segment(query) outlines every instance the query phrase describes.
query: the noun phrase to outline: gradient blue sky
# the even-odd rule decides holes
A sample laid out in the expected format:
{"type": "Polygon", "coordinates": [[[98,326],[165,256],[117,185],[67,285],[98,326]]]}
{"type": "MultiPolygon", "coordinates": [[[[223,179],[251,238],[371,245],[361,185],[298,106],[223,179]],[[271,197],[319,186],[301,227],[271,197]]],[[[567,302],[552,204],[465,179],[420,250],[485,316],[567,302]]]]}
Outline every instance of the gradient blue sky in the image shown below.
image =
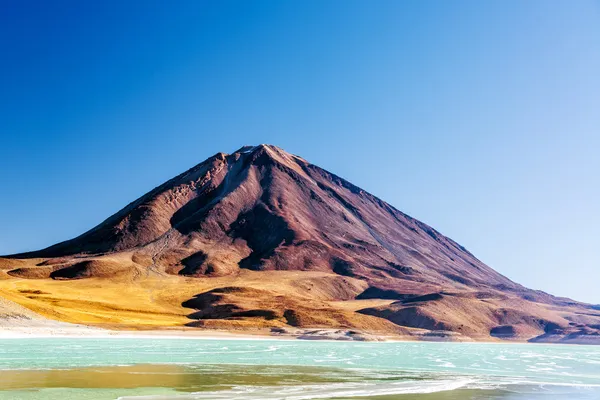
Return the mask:
{"type": "Polygon", "coordinates": [[[493,268],[527,286],[600,304],[600,3],[596,1],[212,1],[2,1],[0,10],[0,254],[34,250],[82,233],[148,190],[219,151],[231,152],[245,144],[272,143],[342,176],[458,241],[493,268]]]}

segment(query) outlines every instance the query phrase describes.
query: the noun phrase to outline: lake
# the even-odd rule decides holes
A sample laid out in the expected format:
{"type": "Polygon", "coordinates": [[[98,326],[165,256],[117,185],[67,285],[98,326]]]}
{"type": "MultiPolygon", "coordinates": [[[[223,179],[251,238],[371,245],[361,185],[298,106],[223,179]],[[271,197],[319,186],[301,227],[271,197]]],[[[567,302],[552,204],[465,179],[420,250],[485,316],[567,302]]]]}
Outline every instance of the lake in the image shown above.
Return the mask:
{"type": "Polygon", "coordinates": [[[284,340],[214,340],[191,338],[27,338],[29,339],[0,339],[0,399],[98,400],[277,399],[297,400],[310,399],[450,400],[467,399],[477,400],[490,399],[516,400],[545,399],[600,399],[600,346],[461,343],[387,342],[382,343],[284,340]]]}

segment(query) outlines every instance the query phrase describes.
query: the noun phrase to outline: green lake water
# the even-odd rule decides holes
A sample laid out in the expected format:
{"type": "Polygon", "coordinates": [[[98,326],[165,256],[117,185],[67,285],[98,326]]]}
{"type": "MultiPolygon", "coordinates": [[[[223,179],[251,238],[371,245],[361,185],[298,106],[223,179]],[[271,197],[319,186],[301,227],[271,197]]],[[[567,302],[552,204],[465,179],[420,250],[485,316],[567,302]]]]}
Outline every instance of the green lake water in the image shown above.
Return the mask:
{"type": "Polygon", "coordinates": [[[317,341],[113,338],[50,338],[46,339],[0,339],[0,399],[99,400],[277,399],[296,400],[312,399],[445,400],[473,400],[494,399],[513,400],[578,399],[600,400],[600,346],[572,346],[552,345],[406,342],[364,343],[317,341]]]}

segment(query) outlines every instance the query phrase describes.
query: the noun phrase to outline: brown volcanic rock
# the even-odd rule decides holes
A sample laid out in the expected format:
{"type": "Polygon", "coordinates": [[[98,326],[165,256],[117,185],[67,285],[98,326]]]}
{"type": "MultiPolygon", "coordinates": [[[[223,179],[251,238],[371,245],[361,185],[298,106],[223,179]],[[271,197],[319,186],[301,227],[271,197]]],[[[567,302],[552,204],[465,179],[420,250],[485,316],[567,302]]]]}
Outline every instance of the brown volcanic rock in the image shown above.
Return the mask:
{"type": "Polygon", "coordinates": [[[180,274],[191,276],[234,273],[230,265],[253,270],[317,270],[364,278],[374,283],[377,287],[409,293],[423,293],[429,287],[499,287],[516,290],[520,287],[483,264],[462,247],[428,226],[402,213],[383,201],[342,179],[274,146],[261,145],[253,148],[243,148],[231,155],[220,153],[148,193],[91,230],[76,238],[37,252],[13,256],[17,258],[64,257],[70,255],[110,253],[133,249],[152,256],[156,265],[176,264],[181,267],[180,274]]]}
{"type": "MultiPolygon", "coordinates": [[[[352,312],[357,319],[383,318],[400,326],[432,330],[448,330],[476,337],[489,335],[534,336],[544,334],[544,321],[564,328],[579,315],[575,310],[585,310],[589,324],[600,323],[600,313],[583,304],[524,288],[485,265],[464,248],[427,225],[406,215],[385,202],[331,173],[274,146],[260,145],[255,147],[244,147],[230,155],[219,153],[151,191],[81,236],[36,252],[11,256],[12,259],[51,259],[39,265],[45,272],[30,271],[30,266],[8,271],[9,275],[39,277],[49,274],[53,279],[80,279],[121,273],[124,268],[133,276],[170,274],[191,278],[236,276],[242,270],[265,271],[310,271],[341,275],[365,282],[361,291],[350,294],[358,299],[391,299],[400,301],[352,312]],[[101,258],[132,252],[129,265],[123,267],[101,258]],[[506,302],[515,302],[515,311],[500,312],[506,302]]],[[[313,321],[302,325],[332,324],[343,325],[341,316],[320,318],[316,310],[312,316],[297,298],[287,300],[291,305],[289,310],[265,305],[265,301],[244,307],[223,299],[249,297],[248,293],[221,293],[212,291],[186,302],[186,306],[199,309],[195,316],[203,320],[248,318],[296,325],[292,321],[313,321]],[[196,307],[203,300],[207,307],[196,307]]],[[[349,294],[316,284],[315,291],[331,291],[330,300],[349,300],[349,294]]],[[[311,299],[310,287],[305,289],[305,299],[311,299]]],[[[264,291],[256,296],[268,298],[264,291]]],[[[320,314],[335,315],[330,310],[320,314]]]]}
{"type": "Polygon", "coordinates": [[[282,327],[289,326],[307,328],[327,327],[334,328],[349,328],[389,332],[407,335],[408,331],[385,320],[364,315],[359,317],[354,313],[334,308],[330,306],[325,302],[313,299],[300,299],[270,291],[243,287],[221,287],[197,295],[182,304],[185,307],[198,310],[187,316],[195,322],[190,322],[188,326],[229,328],[236,325],[241,321],[260,327],[282,327]]]}

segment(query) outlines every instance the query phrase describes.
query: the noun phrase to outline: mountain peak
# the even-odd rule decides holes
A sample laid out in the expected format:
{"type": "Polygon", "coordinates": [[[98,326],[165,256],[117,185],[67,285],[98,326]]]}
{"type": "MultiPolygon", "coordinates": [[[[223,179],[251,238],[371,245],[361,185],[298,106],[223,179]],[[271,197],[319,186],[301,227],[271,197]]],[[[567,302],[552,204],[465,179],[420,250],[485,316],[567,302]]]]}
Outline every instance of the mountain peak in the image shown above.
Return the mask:
{"type": "Polygon", "coordinates": [[[240,148],[233,153],[233,154],[238,153],[248,153],[256,151],[262,151],[266,150],[277,151],[285,152],[284,150],[274,145],[266,144],[260,144],[258,145],[245,145],[240,148]]]}
{"type": "MultiPolygon", "coordinates": [[[[432,228],[403,214],[381,200],[331,173],[316,166],[273,145],[261,144],[254,146],[243,146],[231,155],[219,153],[141,197],[93,229],[74,239],[31,254],[39,257],[122,252],[121,251],[151,252],[155,261],[176,257],[178,266],[185,265],[183,257],[200,257],[204,266],[211,265],[212,274],[229,274],[240,268],[255,269],[330,270],[340,274],[369,280],[381,288],[393,287],[396,280],[404,282],[409,291],[436,290],[443,286],[479,286],[502,285],[515,288],[514,283],[486,266],[456,243],[440,234],[432,234],[432,228]],[[219,254],[228,253],[226,265],[212,255],[215,248],[223,248],[219,254]],[[167,241],[158,254],[153,253],[157,242],[167,241]],[[414,285],[415,278],[425,284],[414,285]]],[[[204,267],[196,266],[193,270],[199,273],[204,267]]]]}

